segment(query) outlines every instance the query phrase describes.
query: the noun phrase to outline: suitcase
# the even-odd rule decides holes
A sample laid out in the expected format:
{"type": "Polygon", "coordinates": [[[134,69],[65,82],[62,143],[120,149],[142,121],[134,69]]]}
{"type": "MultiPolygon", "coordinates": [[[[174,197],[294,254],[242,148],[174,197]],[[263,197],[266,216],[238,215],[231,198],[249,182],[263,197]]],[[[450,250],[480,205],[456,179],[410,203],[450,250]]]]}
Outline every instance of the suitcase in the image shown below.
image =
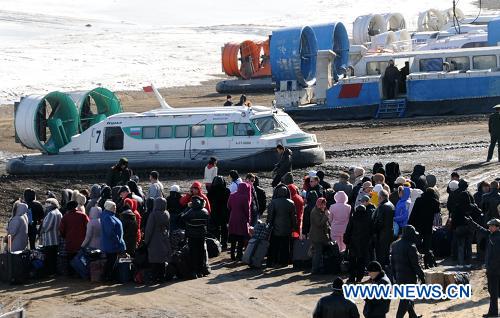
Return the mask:
{"type": "Polygon", "coordinates": [[[9,252],[0,254],[0,279],[4,282],[11,284],[22,284],[29,278],[29,274],[31,269],[31,259],[29,251],[18,251],[14,252],[9,252]]]}
{"type": "Polygon", "coordinates": [[[213,258],[219,256],[222,251],[222,247],[220,243],[217,239],[211,238],[206,238],[206,243],[208,255],[209,258],[213,258]]]}
{"type": "Polygon", "coordinates": [[[248,243],[247,247],[242,258],[242,262],[248,265],[253,268],[262,268],[263,263],[266,256],[268,252],[269,247],[269,243],[267,240],[263,240],[252,238],[248,243]]]}
{"type": "Polygon", "coordinates": [[[89,267],[90,282],[102,282],[103,280],[104,271],[105,269],[106,259],[98,259],[90,262],[89,267]]]}
{"type": "Polygon", "coordinates": [[[341,271],[341,265],[342,259],[339,247],[336,242],[329,242],[323,249],[323,274],[339,274],[341,271]]]}
{"type": "Polygon", "coordinates": [[[118,258],[116,263],[115,265],[115,269],[116,277],[119,283],[126,283],[131,281],[132,279],[132,258],[118,258]]]}
{"type": "Polygon", "coordinates": [[[295,240],[293,244],[292,263],[294,268],[303,269],[308,268],[312,266],[312,259],[310,255],[309,251],[311,247],[311,241],[306,239],[304,240],[295,240]]]}
{"type": "Polygon", "coordinates": [[[84,250],[80,250],[77,254],[70,262],[71,267],[75,270],[75,272],[79,274],[81,278],[88,279],[89,279],[90,275],[90,271],[89,266],[90,261],[87,254],[86,254],[84,250]]]}
{"type": "Polygon", "coordinates": [[[447,257],[451,255],[452,236],[450,230],[445,226],[434,229],[432,235],[432,250],[435,257],[447,257]]]}

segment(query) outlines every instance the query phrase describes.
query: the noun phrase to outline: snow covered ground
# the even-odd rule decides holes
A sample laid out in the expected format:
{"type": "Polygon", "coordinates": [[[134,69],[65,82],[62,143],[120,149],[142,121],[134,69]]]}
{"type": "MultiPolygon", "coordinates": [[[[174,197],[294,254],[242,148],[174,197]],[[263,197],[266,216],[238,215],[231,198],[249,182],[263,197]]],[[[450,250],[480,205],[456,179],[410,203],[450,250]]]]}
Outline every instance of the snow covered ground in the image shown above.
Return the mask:
{"type": "MultiPolygon", "coordinates": [[[[333,21],[342,21],[351,29],[353,19],[360,15],[371,13],[402,12],[411,26],[416,24],[418,12],[431,8],[444,9],[451,7],[451,0],[386,0],[382,1],[364,0],[282,0],[268,1],[218,0],[214,1],[192,0],[173,1],[169,0],[152,0],[140,2],[132,0],[1,0],[0,11],[0,104],[11,103],[23,95],[58,90],[63,91],[92,88],[98,85],[117,90],[126,89],[138,89],[152,81],[159,87],[165,87],[195,84],[221,73],[220,48],[225,42],[264,37],[279,26],[303,25],[333,21]]],[[[461,0],[459,6],[466,14],[475,15],[478,10],[473,0],[461,0]]]]}

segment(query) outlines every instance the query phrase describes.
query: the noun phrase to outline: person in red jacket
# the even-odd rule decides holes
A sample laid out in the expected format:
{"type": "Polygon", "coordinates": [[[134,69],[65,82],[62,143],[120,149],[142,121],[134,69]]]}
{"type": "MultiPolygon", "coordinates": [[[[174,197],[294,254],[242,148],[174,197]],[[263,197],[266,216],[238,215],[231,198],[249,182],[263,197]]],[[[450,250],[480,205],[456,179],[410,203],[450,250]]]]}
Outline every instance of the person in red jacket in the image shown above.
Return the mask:
{"type": "Polygon", "coordinates": [[[210,215],[211,211],[210,203],[206,195],[203,193],[202,186],[201,182],[197,181],[195,181],[192,185],[189,192],[183,195],[180,200],[180,205],[185,208],[186,208],[191,201],[192,197],[196,196],[202,198],[205,202],[206,204],[204,208],[208,211],[210,215]]]}
{"type": "Polygon", "coordinates": [[[137,209],[138,208],[138,204],[137,200],[128,198],[127,198],[125,199],[124,200],[124,204],[129,206],[131,209],[135,216],[138,227],[137,232],[137,239],[136,246],[138,246],[141,239],[142,238],[141,227],[142,218],[140,214],[137,209]]]}
{"type": "Polygon", "coordinates": [[[303,220],[304,204],[304,199],[300,196],[298,188],[293,184],[286,185],[290,191],[291,199],[294,203],[296,210],[297,220],[298,230],[293,230],[292,233],[292,239],[297,239],[299,238],[301,233],[303,220]]]}
{"type": "Polygon", "coordinates": [[[80,249],[83,242],[85,238],[86,234],[87,223],[89,222],[89,218],[83,211],[77,210],[78,204],[76,201],[71,201],[66,204],[67,210],[61,221],[59,229],[61,236],[65,241],[65,243],[68,260],[71,260],[77,253],[80,249]]]}

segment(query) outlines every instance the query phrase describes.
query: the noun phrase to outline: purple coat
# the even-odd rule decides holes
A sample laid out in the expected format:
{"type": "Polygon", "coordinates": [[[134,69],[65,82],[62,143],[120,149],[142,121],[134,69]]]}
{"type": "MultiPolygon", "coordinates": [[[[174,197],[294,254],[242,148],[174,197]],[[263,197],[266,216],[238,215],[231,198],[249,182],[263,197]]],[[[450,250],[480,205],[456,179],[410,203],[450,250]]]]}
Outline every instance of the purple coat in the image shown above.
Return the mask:
{"type": "Polygon", "coordinates": [[[248,231],[251,213],[251,191],[250,187],[247,183],[243,182],[238,185],[238,188],[236,192],[231,194],[228,201],[228,206],[230,213],[229,222],[229,226],[228,231],[230,235],[239,235],[247,237],[249,236],[249,231],[248,231]]]}

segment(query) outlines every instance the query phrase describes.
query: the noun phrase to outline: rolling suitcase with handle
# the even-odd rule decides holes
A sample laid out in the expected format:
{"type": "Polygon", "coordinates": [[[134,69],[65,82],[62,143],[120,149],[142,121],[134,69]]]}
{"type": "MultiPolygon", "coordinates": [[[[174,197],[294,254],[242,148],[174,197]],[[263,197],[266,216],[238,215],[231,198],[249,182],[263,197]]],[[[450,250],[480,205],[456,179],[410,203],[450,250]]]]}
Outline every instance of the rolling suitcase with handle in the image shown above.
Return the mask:
{"type": "Polygon", "coordinates": [[[311,247],[311,243],[309,239],[302,240],[296,239],[293,244],[292,263],[294,268],[301,269],[310,268],[312,265],[312,258],[309,251],[311,247]]]}
{"type": "Polygon", "coordinates": [[[248,244],[242,259],[243,262],[253,268],[262,268],[264,260],[268,252],[269,246],[269,242],[266,240],[264,240],[253,238],[248,242],[248,244]]]}

